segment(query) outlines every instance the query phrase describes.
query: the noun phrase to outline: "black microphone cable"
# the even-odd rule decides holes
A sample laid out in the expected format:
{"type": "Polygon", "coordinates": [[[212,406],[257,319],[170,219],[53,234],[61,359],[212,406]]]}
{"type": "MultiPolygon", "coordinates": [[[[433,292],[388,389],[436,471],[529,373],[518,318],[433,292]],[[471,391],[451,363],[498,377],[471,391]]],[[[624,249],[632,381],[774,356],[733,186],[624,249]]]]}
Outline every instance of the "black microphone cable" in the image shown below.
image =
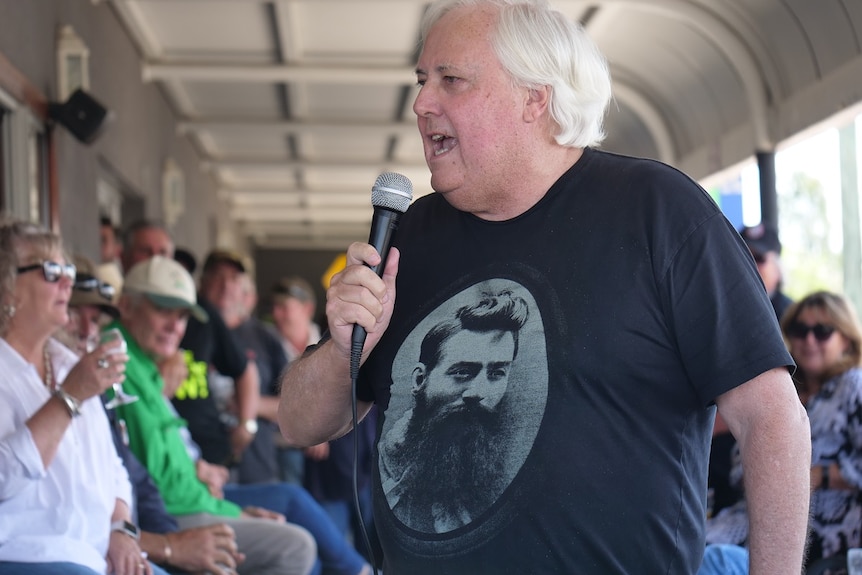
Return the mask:
{"type": "MultiPolygon", "coordinates": [[[[372,203],[374,210],[369,242],[381,255],[381,262],[371,268],[382,277],[393,235],[397,227],[400,215],[406,211],[412,199],[413,186],[409,179],[399,173],[387,172],[379,175],[372,189],[372,203]]],[[[362,515],[358,492],[359,438],[357,408],[357,384],[362,352],[367,334],[365,329],[358,324],[353,327],[350,356],[351,400],[354,462],[353,460],[353,493],[354,505],[364,543],[366,547],[374,575],[378,574],[376,562],[362,515]]]]}
{"type": "Polygon", "coordinates": [[[362,537],[374,575],[378,575],[376,558],[366,529],[358,494],[359,435],[357,409],[357,382],[363,342],[354,341],[352,344],[350,362],[352,423],[353,441],[352,491],[354,508],[357,516],[362,537]]]}

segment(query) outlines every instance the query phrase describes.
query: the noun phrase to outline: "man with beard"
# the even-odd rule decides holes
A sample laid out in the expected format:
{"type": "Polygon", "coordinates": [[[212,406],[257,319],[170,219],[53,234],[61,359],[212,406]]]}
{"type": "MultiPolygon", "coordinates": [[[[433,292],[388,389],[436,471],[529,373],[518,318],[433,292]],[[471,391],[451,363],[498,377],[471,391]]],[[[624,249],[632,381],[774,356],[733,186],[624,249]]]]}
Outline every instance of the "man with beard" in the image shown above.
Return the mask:
{"type": "Polygon", "coordinates": [[[507,393],[511,365],[517,355],[519,331],[528,319],[527,303],[507,290],[497,294],[485,294],[476,305],[460,307],[453,318],[436,324],[426,335],[421,343],[419,360],[412,372],[414,404],[381,440],[381,462],[384,491],[396,516],[412,528],[425,532],[445,533],[468,524],[491,506],[507,484],[498,468],[505,459],[506,446],[495,440],[502,426],[500,407],[507,393]],[[416,449],[403,449],[404,445],[416,446],[416,449]]]}

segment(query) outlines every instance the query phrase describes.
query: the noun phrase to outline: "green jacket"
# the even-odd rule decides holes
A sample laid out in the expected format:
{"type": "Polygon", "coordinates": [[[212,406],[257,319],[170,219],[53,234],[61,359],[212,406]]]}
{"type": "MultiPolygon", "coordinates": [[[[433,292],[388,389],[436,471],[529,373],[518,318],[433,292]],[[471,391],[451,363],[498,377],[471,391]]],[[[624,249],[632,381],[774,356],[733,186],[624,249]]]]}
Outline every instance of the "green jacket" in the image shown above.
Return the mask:
{"type": "Polygon", "coordinates": [[[139,397],[138,401],[117,408],[119,418],[125,421],[131,450],[148,470],[163,498],[168,512],[176,516],[204,513],[227,517],[239,517],[241,508],[228,501],[215,498],[210,494],[206,485],[197,478],[195,464],[187,452],[179,431],[186,424],[184,420],[176,417],[168,407],[162,392],[164,383],[156,365],[144,352],[117,321],[107,327],[119,327],[127,342],[129,359],[126,369],[123,387],[125,391],[139,397]]]}

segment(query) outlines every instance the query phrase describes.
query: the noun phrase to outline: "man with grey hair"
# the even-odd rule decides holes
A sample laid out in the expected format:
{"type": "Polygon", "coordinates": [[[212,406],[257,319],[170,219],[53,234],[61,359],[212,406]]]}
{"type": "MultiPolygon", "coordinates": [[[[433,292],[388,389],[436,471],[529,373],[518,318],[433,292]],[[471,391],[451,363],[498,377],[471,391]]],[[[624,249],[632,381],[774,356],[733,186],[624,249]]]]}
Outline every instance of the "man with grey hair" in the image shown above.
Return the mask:
{"type": "Polygon", "coordinates": [[[197,476],[196,469],[179,431],[184,424],[169,407],[163,393],[163,380],[157,365],[176,353],[191,314],[201,321],[208,320],[207,312],[197,304],[194,280],[180,264],[171,259],[156,255],[133,266],[127,273],[119,302],[120,320],[112,325],[120,328],[128,344],[129,361],[124,386],[128,392],[138,396],[138,401],[117,408],[118,416],[126,422],[130,447],[137,458],[147,469],[163,498],[167,511],[176,517],[180,528],[185,529],[214,524],[227,524],[234,530],[238,551],[247,557],[237,568],[239,574],[302,575],[311,572],[316,556],[316,546],[310,534],[302,528],[285,522],[283,517],[259,507],[241,507],[229,501],[215,497],[197,476]]]}
{"type": "MultiPolygon", "coordinates": [[[[381,278],[369,268],[382,262],[372,245],[355,242],[347,251],[347,267],[333,278],[326,297],[330,338],[293,364],[283,380],[280,427],[289,442],[305,446],[338,436],[350,428],[353,414],[352,334],[355,323],[367,330],[355,392],[359,417],[377,402],[385,428],[412,401],[414,344],[429,322],[456,307],[478,286],[502,281],[529,304],[530,314],[521,336],[509,388],[514,405],[496,436],[514,447],[500,468],[494,499],[443,524],[398,512],[404,496],[418,502],[440,474],[405,490],[397,501],[383,491],[384,470],[375,489],[375,523],[383,548],[385,573],[525,573],[599,575],[610,573],[695,573],[703,557],[708,449],[716,406],[741,445],[751,521],[751,573],[800,573],[807,530],[810,483],[810,429],[789,373],[793,365],[746,245],[704,190],[679,171],[655,161],[624,157],[597,150],[611,93],[607,62],[580,26],[541,0],[438,0],[423,13],[422,50],[415,68],[420,89],[413,105],[435,193],[420,198],[404,213],[381,278]]],[[[427,464],[451,471],[483,460],[478,448],[455,462],[443,451],[427,464]]],[[[484,475],[452,475],[450,493],[474,491],[484,475]]],[[[440,492],[425,508],[456,511],[440,492]]],[[[423,436],[400,446],[405,453],[422,448],[423,436]]]]}

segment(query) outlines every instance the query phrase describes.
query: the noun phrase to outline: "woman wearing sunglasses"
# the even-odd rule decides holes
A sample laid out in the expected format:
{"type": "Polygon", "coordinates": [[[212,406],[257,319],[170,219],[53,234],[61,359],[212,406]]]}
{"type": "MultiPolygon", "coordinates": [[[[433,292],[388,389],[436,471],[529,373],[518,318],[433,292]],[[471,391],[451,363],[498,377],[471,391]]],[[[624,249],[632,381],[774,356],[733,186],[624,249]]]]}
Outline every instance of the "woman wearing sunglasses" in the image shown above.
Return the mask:
{"type": "Polygon", "coordinates": [[[34,224],[14,220],[0,221],[0,415],[0,575],[25,573],[33,575],[113,573],[117,575],[152,574],[135,538],[129,506],[131,491],[127,475],[113,445],[106,415],[98,396],[115,381],[122,380],[127,356],[109,351],[118,344],[102,345],[79,358],[51,336],[68,321],[67,309],[77,269],[67,262],[58,236],[34,224]]]}
{"type": "Polygon", "coordinates": [[[811,425],[812,455],[811,479],[813,492],[811,501],[812,527],[808,558],[809,564],[814,560],[846,552],[848,548],[859,547],[862,539],[862,431],[862,330],[855,311],[847,299],[840,295],[820,290],[809,295],[789,308],[781,320],[782,329],[797,367],[794,377],[801,399],[806,407],[811,425]]]}

